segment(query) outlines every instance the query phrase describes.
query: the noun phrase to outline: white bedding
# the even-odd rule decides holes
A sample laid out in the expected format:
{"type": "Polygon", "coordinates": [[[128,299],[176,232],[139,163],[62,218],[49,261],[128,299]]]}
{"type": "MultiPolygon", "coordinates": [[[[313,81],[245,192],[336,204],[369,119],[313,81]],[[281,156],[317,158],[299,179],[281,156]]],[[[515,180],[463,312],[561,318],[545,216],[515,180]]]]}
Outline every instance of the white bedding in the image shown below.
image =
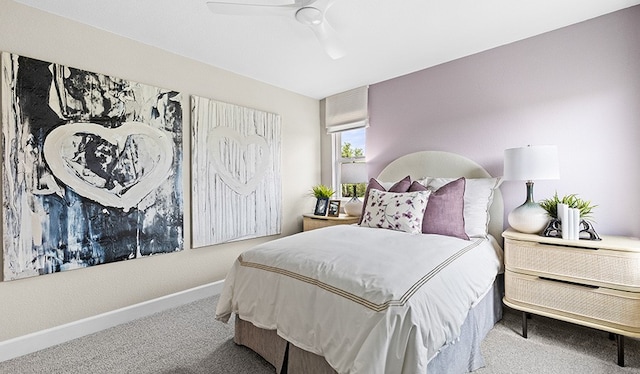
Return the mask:
{"type": "Polygon", "coordinates": [[[413,234],[390,230],[360,227],[356,225],[342,225],[309,231],[262,244],[242,254],[235,262],[226,279],[216,312],[216,318],[226,322],[233,313],[261,328],[276,330],[280,336],[302,349],[321,355],[338,373],[426,373],[427,364],[443,345],[455,341],[459,335],[461,326],[469,310],[488,290],[500,269],[502,252],[495,242],[488,239],[465,240],[439,235],[413,234]]]}

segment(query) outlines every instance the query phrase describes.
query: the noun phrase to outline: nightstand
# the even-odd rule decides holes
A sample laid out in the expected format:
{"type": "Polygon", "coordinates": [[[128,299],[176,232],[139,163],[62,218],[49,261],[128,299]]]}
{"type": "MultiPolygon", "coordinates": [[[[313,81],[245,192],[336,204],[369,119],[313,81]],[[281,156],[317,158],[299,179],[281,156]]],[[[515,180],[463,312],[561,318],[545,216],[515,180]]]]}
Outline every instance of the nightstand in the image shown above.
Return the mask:
{"type": "Polygon", "coordinates": [[[505,305],[523,312],[522,327],[523,337],[527,338],[527,314],[532,313],[606,331],[616,336],[618,350],[618,365],[624,366],[624,336],[640,338],[640,240],[626,237],[602,236],[602,241],[580,240],[567,240],[520,233],[508,228],[502,235],[505,239],[505,295],[503,301],[505,305]]]}
{"type": "Polygon", "coordinates": [[[342,213],[339,217],[323,216],[319,216],[311,214],[303,214],[303,231],[307,231],[324,227],[337,225],[358,223],[360,217],[354,216],[342,215],[342,213]]]}

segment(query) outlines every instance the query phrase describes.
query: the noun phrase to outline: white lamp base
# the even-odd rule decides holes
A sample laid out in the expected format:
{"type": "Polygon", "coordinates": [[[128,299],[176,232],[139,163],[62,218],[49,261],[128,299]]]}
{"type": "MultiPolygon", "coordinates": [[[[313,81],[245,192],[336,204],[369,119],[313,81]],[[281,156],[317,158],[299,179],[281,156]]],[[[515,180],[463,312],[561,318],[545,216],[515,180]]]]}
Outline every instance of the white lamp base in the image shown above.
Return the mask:
{"type": "Polygon", "coordinates": [[[509,225],[514,229],[520,232],[533,234],[534,233],[539,233],[545,228],[549,221],[549,217],[546,211],[538,204],[534,202],[525,202],[524,204],[516,208],[511,212],[509,213],[508,218],[509,225]]]}
{"type": "Polygon", "coordinates": [[[345,213],[350,216],[361,216],[362,212],[363,204],[363,202],[356,197],[352,198],[352,199],[345,203],[344,208],[345,213]]]}

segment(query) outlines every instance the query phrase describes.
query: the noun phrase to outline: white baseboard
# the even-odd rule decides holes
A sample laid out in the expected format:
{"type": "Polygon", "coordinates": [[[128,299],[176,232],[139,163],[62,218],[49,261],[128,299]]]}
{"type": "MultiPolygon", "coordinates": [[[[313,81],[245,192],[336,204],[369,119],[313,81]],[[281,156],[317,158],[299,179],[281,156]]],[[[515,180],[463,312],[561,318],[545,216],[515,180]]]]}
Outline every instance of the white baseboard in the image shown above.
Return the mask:
{"type": "Polygon", "coordinates": [[[0,342],[0,362],[31,353],[87,335],[169,309],[208,297],[220,294],[222,290],[223,281],[218,281],[130,306],[48,329],[0,342]]]}

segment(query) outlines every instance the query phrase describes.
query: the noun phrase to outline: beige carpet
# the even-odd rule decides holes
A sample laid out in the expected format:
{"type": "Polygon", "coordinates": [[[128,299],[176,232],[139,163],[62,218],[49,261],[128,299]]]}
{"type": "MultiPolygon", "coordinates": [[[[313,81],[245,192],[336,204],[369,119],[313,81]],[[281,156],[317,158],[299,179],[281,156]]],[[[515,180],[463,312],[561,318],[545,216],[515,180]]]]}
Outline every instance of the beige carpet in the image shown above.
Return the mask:
{"type": "MultiPolygon", "coordinates": [[[[250,350],[237,346],[232,342],[233,324],[225,325],[213,319],[217,297],[205,299],[88,336],[28,355],[0,363],[0,374],[57,373],[74,373],[89,374],[112,373],[142,374],[146,373],[205,374],[261,374],[274,373],[274,369],[250,350]]],[[[608,339],[608,334],[603,332],[536,316],[529,323],[529,340],[520,337],[521,315],[506,308],[505,316],[488,335],[482,346],[487,366],[475,372],[479,374],[501,373],[640,373],[640,342],[631,338],[626,341],[626,368],[616,366],[616,343],[608,339]]]]}
{"type": "Polygon", "coordinates": [[[485,367],[474,372],[478,374],[507,373],[574,373],[578,374],[597,373],[607,374],[622,373],[640,373],[640,341],[625,337],[625,367],[618,367],[617,362],[617,347],[615,341],[609,339],[609,334],[605,332],[544,317],[533,315],[528,322],[528,339],[521,337],[522,316],[520,312],[505,308],[503,318],[489,333],[482,345],[482,351],[485,358],[485,367]]]}

